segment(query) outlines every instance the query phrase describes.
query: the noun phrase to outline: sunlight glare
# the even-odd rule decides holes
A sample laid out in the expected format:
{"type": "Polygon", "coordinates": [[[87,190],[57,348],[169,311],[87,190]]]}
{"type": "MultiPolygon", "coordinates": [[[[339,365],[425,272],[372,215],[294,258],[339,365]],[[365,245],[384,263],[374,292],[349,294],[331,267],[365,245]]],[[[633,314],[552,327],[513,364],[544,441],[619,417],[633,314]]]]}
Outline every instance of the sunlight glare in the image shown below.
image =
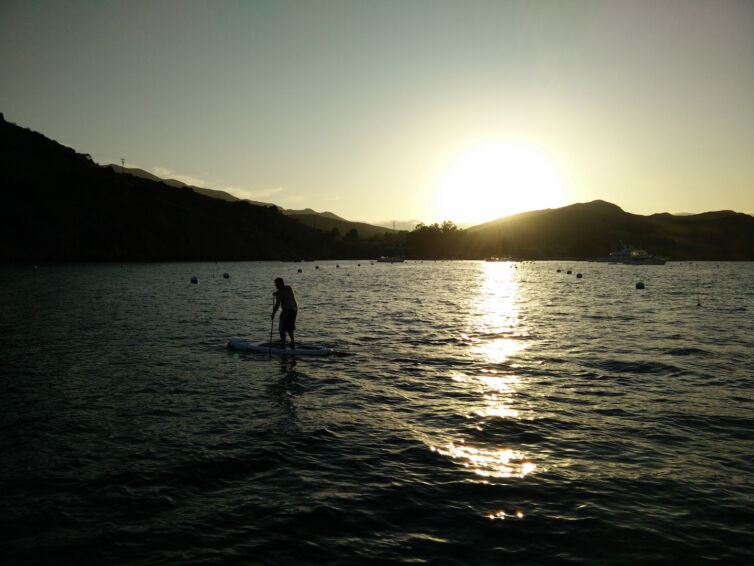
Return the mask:
{"type": "Polygon", "coordinates": [[[503,510],[501,509],[496,511],[488,513],[488,518],[494,520],[503,520],[507,517],[515,517],[521,520],[524,516],[522,511],[517,509],[513,514],[508,514],[503,510]]]}
{"type": "Polygon", "coordinates": [[[478,224],[520,212],[561,206],[565,203],[566,191],[564,178],[554,160],[543,151],[532,145],[521,141],[499,140],[480,143],[462,152],[443,170],[434,186],[436,214],[439,218],[450,220],[458,224],[478,224]]]}
{"type": "Polygon", "coordinates": [[[535,470],[536,465],[526,459],[523,453],[508,448],[496,450],[482,448],[466,445],[462,440],[459,444],[451,442],[444,448],[430,447],[432,451],[455,460],[478,476],[496,478],[524,478],[535,470]]]}
{"type": "Polygon", "coordinates": [[[484,340],[474,339],[469,352],[475,356],[480,356],[490,363],[503,363],[526,348],[528,344],[525,339],[526,331],[520,325],[517,306],[518,282],[515,272],[510,263],[483,263],[483,282],[479,294],[480,299],[473,317],[469,322],[471,330],[475,329],[479,334],[484,336],[484,340]]]}

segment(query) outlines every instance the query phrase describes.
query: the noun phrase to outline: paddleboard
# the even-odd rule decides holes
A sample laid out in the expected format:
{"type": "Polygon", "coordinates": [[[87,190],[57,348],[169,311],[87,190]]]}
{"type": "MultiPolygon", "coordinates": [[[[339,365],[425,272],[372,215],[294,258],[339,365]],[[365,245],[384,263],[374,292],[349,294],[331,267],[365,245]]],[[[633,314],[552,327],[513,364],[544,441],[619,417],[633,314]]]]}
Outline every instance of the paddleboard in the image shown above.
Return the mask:
{"type": "Polygon", "coordinates": [[[260,343],[248,341],[241,338],[233,337],[227,342],[227,348],[233,350],[248,351],[268,354],[270,352],[276,355],[303,356],[327,356],[335,354],[334,348],[327,346],[296,345],[295,351],[289,347],[284,349],[273,341],[271,349],[269,341],[260,343]]]}

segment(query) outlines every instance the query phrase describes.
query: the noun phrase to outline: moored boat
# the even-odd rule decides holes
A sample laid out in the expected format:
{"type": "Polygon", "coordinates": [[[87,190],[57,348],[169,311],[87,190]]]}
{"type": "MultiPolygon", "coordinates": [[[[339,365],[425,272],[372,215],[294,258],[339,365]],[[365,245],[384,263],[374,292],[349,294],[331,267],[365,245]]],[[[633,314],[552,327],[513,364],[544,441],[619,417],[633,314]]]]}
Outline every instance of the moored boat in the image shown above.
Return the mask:
{"type": "Polygon", "coordinates": [[[669,258],[662,256],[657,256],[650,254],[645,250],[623,245],[622,249],[611,251],[607,257],[603,257],[595,258],[595,261],[602,262],[607,262],[613,264],[644,265],[664,265],[669,258]]]}

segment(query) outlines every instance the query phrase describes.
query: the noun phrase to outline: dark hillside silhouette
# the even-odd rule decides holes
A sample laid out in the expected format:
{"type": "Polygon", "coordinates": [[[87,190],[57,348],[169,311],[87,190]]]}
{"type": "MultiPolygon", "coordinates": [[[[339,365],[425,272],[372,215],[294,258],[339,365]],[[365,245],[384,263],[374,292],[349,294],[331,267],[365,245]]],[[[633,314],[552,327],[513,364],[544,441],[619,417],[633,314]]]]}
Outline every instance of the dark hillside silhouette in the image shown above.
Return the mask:
{"type": "Polygon", "coordinates": [[[164,183],[97,166],[90,158],[32,131],[7,122],[2,118],[0,122],[0,176],[3,204],[0,214],[0,259],[6,261],[81,261],[240,260],[365,257],[381,253],[380,242],[362,245],[307,226],[278,212],[275,207],[255,206],[245,201],[229,202],[199,194],[190,189],[171,187],[164,183]]]}
{"type": "Polygon", "coordinates": [[[329,213],[321,213],[301,211],[293,211],[287,210],[284,213],[304,224],[325,231],[331,231],[336,228],[340,234],[346,234],[355,232],[360,238],[384,237],[385,234],[393,233],[392,229],[376,226],[370,224],[358,222],[352,222],[341,218],[334,215],[328,216],[329,213]]]}
{"type": "Polygon", "coordinates": [[[513,216],[470,228],[462,252],[467,256],[511,256],[529,258],[570,258],[589,259],[606,256],[622,242],[677,260],[693,259],[704,260],[754,260],[754,217],[745,214],[728,211],[723,211],[685,216],[676,216],[664,213],[647,216],[630,214],[613,204],[598,200],[588,203],[576,204],[557,209],[532,212],[513,216]]]}
{"type": "Polygon", "coordinates": [[[754,217],[726,210],[692,215],[657,214],[646,216],[627,213],[614,204],[599,201],[513,215],[461,231],[451,222],[419,226],[411,232],[395,232],[367,224],[348,221],[328,212],[320,214],[308,209],[282,212],[278,206],[253,204],[219,191],[189,187],[178,181],[162,180],[144,171],[97,166],[90,158],[28,129],[6,122],[0,113],[0,183],[2,203],[0,210],[0,261],[123,261],[320,259],[375,258],[384,255],[404,255],[410,259],[480,259],[490,256],[506,256],[524,259],[590,259],[606,256],[623,242],[675,260],[754,260],[754,217]]]}
{"type": "MultiPolygon", "coordinates": [[[[287,216],[294,218],[302,223],[322,231],[329,232],[336,228],[340,234],[347,234],[353,231],[361,238],[383,237],[387,233],[394,233],[392,229],[360,222],[349,221],[331,212],[317,212],[310,208],[302,209],[285,209],[272,203],[267,203],[256,201],[248,200],[245,201],[258,206],[273,207],[287,216]]],[[[173,187],[188,188],[199,194],[232,202],[242,200],[224,191],[188,185],[175,179],[164,179],[141,169],[124,167],[115,164],[111,164],[106,167],[118,173],[124,172],[139,177],[161,182],[173,187]]]]}
{"type": "Polygon", "coordinates": [[[745,214],[723,211],[683,216],[676,216],[664,213],[645,216],[626,213],[616,205],[599,200],[588,203],[575,204],[561,208],[527,212],[500,219],[460,231],[451,221],[428,226],[420,225],[406,236],[405,250],[408,257],[430,259],[479,259],[492,256],[525,259],[579,259],[586,260],[609,256],[609,252],[622,246],[620,242],[677,260],[754,260],[754,217],[745,214]]]}
{"type": "MultiPolygon", "coordinates": [[[[115,164],[111,164],[105,167],[117,173],[124,173],[158,182],[161,182],[171,187],[186,188],[190,189],[197,193],[231,202],[235,202],[241,200],[236,197],[224,191],[204,188],[184,183],[175,179],[164,179],[141,169],[124,167],[115,164]]],[[[254,204],[262,204],[260,203],[251,203],[254,204]]]]}

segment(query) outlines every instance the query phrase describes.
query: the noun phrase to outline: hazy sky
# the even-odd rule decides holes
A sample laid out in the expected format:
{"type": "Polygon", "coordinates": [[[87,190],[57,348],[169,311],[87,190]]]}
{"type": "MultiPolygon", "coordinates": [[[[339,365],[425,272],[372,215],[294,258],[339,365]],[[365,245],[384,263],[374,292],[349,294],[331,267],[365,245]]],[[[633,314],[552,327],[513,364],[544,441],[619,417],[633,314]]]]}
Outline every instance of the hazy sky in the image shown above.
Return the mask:
{"type": "Polygon", "coordinates": [[[350,220],[482,221],[520,210],[605,199],[633,213],[686,212],[726,209],[754,213],[754,1],[684,1],[390,1],[213,2],[167,1],[20,2],[0,0],[0,110],[8,120],[33,129],[106,163],[126,159],[126,165],[291,208],[327,209],[350,220]]]}

